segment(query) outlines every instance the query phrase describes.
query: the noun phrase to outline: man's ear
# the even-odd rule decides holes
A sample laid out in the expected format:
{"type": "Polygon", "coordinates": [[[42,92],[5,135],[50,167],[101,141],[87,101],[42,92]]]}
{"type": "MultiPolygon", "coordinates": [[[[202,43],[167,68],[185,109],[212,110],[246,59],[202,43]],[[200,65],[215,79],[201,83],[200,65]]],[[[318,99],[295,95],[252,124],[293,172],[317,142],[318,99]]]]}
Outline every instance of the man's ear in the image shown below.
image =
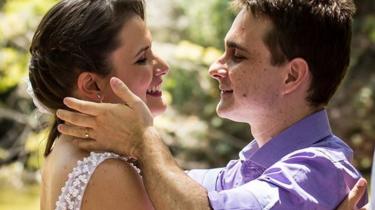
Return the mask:
{"type": "Polygon", "coordinates": [[[101,94],[100,83],[102,79],[97,75],[93,73],[87,72],[83,72],[78,76],[77,83],[77,90],[79,94],[80,95],[84,98],[92,101],[96,101],[100,100],[101,94]]]}
{"type": "Polygon", "coordinates": [[[309,88],[310,82],[310,75],[309,66],[307,62],[304,59],[300,58],[296,58],[290,61],[289,62],[288,67],[285,75],[284,82],[284,87],[283,94],[287,95],[293,92],[302,88],[309,88]]]}

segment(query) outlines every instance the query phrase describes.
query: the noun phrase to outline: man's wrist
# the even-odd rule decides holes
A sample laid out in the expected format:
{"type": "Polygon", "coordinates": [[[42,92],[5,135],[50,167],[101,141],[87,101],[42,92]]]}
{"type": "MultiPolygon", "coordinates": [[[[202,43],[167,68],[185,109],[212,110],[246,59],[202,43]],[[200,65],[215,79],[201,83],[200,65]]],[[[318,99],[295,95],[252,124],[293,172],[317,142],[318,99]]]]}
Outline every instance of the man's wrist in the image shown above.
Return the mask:
{"type": "Polygon", "coordinates": [[[155,147],[155,144],[163,144],[161,140],[161,138],[157,130],[152,126],[150,126],[145,129],[140,135],[141,140],[138,144],[134,146],[132,152],[131,150],[131,155],[137,159],[138,161],[142,162],[146,159],[153,153],[152,148],[155,147]]]}
{"type": "Polygon", "coordinates": [[[163,141],[156,128],[152,127],[149,127],[144,131],[143,142],[144,143],[137,148],[137,157],[139,164],[140,162],[141,168],[145,167],[151,170],[161,170],[160,165],[163,165],[163,167],[167,167],[178,168],[172,155],[168,147],[163,141]]]}

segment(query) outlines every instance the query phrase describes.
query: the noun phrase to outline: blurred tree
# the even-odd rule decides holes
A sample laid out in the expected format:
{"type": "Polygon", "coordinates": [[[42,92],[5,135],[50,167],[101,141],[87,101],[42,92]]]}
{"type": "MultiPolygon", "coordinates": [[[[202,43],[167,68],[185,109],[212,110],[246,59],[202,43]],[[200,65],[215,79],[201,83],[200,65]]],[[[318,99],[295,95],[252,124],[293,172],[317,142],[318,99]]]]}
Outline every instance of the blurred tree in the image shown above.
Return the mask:
{"type": "Polygon", "coordinates": [[[32,103],[25,93],[25,83],[23,79],[27,76],[28,54],[28,50],[33,33],[42,16],[56,1],[54,0],[14,0],[10,1],[1,1],[0,4],[0,68],[0,132],[0,165],[8,163],[17,160],[22,160],[25,164],[30,154],[24,147],[27,138],[31,130],[33,122],[37,119],[29,117],[33,110],[32,103]]]}
{"type": "Polygon", "coordinates": [[[375,73],[374,69],[375,59],[375,1],[368,0],[357,1],[357,13],[354,20],[353,29],[352,57],[351,62],[350,71],[331,104],[331,118],[334,128],[337,132],[354,150],[354,163],[361,169],[370,172],[375,142],[375,73]]]}
{"type": "Polygon", "coordinates": [[[184,38],[192,41],[195,43],[205,47],[213,46],[220,49],[223,49],[223,39],[231,24],[235,16],[229,5],[230,5],[229,1],[223,0],[193,0],[189,1],[183,0],[179,0],[179,5],[186,16],[187,22],[187,28],[183,31],[185,34],[184,38]]]}

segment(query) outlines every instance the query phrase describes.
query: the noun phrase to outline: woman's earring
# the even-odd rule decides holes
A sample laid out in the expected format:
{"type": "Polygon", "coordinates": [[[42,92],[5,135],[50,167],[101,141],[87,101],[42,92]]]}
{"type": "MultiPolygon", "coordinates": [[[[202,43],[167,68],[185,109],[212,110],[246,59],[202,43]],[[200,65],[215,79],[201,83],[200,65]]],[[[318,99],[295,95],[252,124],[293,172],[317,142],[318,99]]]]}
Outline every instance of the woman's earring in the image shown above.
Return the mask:
{"type": "Polygon", "coordinates": [[[103,101],[103,100],[100,95],[98,92],[97,97],[100,103],[104,102],[103,101]]]}

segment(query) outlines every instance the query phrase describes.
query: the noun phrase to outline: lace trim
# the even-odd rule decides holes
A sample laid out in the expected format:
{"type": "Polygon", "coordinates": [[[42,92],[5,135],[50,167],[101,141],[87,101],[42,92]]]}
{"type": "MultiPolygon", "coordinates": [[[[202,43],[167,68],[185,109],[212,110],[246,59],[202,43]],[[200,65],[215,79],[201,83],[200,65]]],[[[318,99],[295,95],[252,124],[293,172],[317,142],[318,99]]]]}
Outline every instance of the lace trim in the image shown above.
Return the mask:
{"type": "Polygon", "coordinates": [[[129,158],[120,156],[116,154],[107,152],[105,153],[99,153],[91,152],[90,155],[82,160],[77,161],[77,166],[73,170],[68,176],[68,180],[65,182],[65,186],[61,189],[61,193],[57,202],[56,203],[56,210],[79,210],[81,206],[82,198],[88,183],[97,166],[107,159],[120,159],[127,162],[140,174],[140,169],[136,167],[133,163],[129,162],[129,158]]]}

